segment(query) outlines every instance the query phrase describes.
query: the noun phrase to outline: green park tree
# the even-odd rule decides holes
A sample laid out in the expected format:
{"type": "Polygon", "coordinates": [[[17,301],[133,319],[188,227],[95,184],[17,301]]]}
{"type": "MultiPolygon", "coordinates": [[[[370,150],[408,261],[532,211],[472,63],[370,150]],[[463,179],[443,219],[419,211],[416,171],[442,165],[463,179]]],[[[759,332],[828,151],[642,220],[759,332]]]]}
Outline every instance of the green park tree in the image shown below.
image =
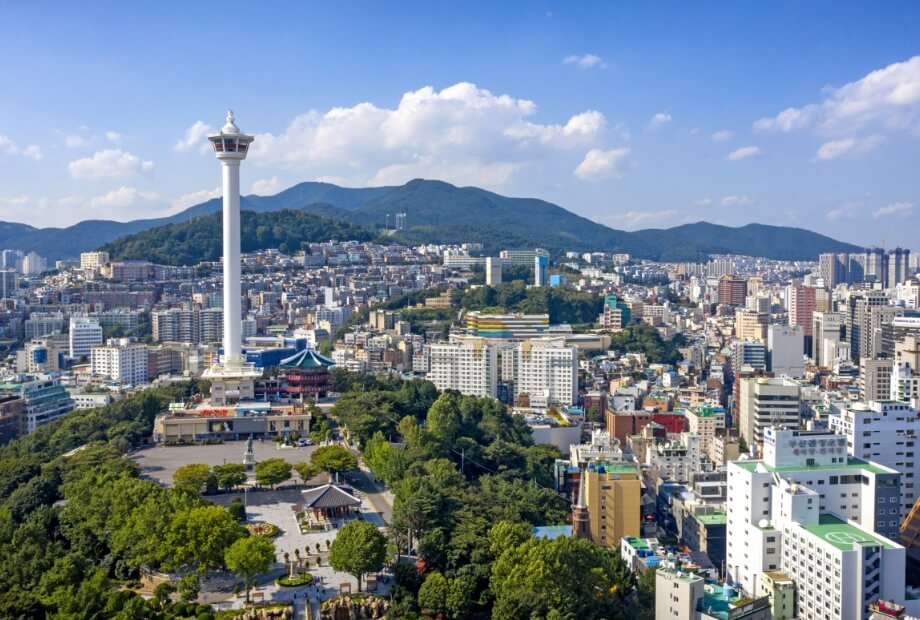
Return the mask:
{"type": "Polygon", "coordinates": [[[490,586],[495,598],[492,617],[498,620],[515,620],[519,618],[546,617],[593,619],[622,618],[627,606],[626,602],[635,585],[635,577],[620,556],[587,540],[563,537],[552,540],[532,538],[514,548],[505,550],[493,565],[490,586]]]}
{"type": "Polygon", "coordinates": [[[173,483],[175,488],[185,490],[196,494],[200,494],[206,490],[208,486],[212,486],[216,483],[210,467],[205,464],[189,464],[180,467],[176,470],[173,476],[173,483]]]}
{"type": "Polygon", "coordinates": [[[355,576],[360,592],[362,577],[367,573],[379,571],[383,566],[386,556],[386,539],[376,526],[366,521],[352,521],[341,528],[330,548],[329,557],[329,563],[333,569],[355,576]]]}
{"type": "Polygon", "coordinates": [[[182,601],[188,603],[195,601],[198,597],[200,590],[200,579],[198,573],[188,573],[178,580],[177,587],[177,591],[182,601]]]}
{"type": "Polygon", "coordinates": [[[447,601],[449,594],[449,583],[447,578],[441,573],[437,571],[432,571],[425,579],[418,593],[418,603],[421,609],[434,615],[443,614],[447,608],[447,601]]]}
{"type": "Polygon", "coordinates": [[[256,480],[261,485],[267,485],[273,488],[276,485],[288,480],[292,477],[292,465],[281,458],[274,458],[256,463],[255,468],[256,480]]]}
{"type": "Polygon", "coordinates": [[[333,475],[339,473],[344,473],[358,468],[358,462],[356,457],[345,448],[341,446],[322,446],[313,451],[311,458],[311,465],[319,470],[325,471],[333,475]]]}
{"type": "Polygon", "coordinates": [[[249,536],[235,541],[226,551],[224,557],[224,562],[227,568],[242,578],[246,589],[246,601],[249,602],[250,590],[256,576],[267,571],[270,567],[275,558],[275,547],[271,541],[261,536],[249,536]]]}
{"type": "Polygon", "coordinates": [[[165,544],[167,548],[172,550],[172,566],[196,565],[199,571],[204,573],[222,563],[227,549],[238,539],[245,535],[245,530],[227,510],[220,506],[200,506],[177,513],[174,517],[165,544]]]}
{"type": "Polygon", "coordinates": [[[297,472],[301,479],[305,484],[319,473],[320,470],[309,463],[303,462],[293,464],[293,470],[297,472]]]}
{"type": "Polygon", "coordinates": [[[243,463],[227,463],[220,465],[216,465],[212,468],[212,472],[216,480],[216,483],[219,488],[229,491],[240,485],[244,484],[247,480],[246,467],[243,463]]]}

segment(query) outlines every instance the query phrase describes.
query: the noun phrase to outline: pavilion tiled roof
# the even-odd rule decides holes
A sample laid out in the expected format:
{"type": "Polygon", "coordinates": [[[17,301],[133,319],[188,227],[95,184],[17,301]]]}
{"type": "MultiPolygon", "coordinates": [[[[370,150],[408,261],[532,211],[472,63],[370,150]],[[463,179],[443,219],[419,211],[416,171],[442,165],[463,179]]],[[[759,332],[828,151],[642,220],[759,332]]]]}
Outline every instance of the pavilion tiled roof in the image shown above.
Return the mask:
{"type": "Polygon", "coordinates": [[[305,349],[281,361],[281,366],[288,368],[312,368],[329,367],[335,364],[334,360],[329,359],[310,349],[305,349]]]}
{"type": "Polygon", "coordinates": [[[360,505],[361,501],[356,497],[343,489],[333,484],[327,484],[320,487],[303,491],[303,505],[305,509],[318,509],[347,507],[360,505]]]}

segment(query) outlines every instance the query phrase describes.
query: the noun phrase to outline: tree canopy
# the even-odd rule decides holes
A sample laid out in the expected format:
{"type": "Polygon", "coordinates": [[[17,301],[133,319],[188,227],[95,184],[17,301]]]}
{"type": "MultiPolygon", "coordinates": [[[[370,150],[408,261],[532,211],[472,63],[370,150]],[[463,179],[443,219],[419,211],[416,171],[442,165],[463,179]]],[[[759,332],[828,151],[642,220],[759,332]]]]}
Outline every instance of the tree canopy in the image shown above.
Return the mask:
{"type": "Polygon", "coordinates": [[[316,448],[311,455],[311,465],[315,468],[333,474],[344,473],[358,468],[358,462],[356,457],[347,449],[341,446],[331,445],[316,448]]]}
{"type": "Polygon", "coordinates": [[[257,482],[262,485],[267,485],[273,488],[276,485],[288,480],[292,477],[292,472],[293,466],[285,460],[281,458],[274,458],[261,461],[256,463],[254,468],[257,482]]]}
{"type": "MultiPolygon", "coordinates": [[[[146,260],[165,265],[195,265],[203,261],[220,261],[222,216],[219,212],[188,221],[154,228],[121,237],[105,245],[101,249],[110,253],[112,257],[121,260],[146,260]]],[[[274,248],[288,255],[304,249],[307,243],[340,239],[370,241],[374,234],[361,226],[292,209],[282,210],[263,212],[242,211],[241,216],[241,250],[245,252],[274,248]]]]}
{"type": "Polygon", "coordinates": [[[236,540],[224,553],[224,562],[228,569],[243,578],[246,591],[246,600],[249,601],[249,593],[255,577],[259,574],[267,571],[275,560],[275,548],[273,543],[268,539],[262,536],[250,536],[236,540]]]}
{"type": "Polygon", "coordinates": [[[357,520],[348,523],[340,529],[330,548],[329,563],[335,570],[347,573],[356,578],[360,591],[362,576],[368,573],[379,571],[383,566],[386,556],[386,539],[376,526],[363,520],[357,520]]]}

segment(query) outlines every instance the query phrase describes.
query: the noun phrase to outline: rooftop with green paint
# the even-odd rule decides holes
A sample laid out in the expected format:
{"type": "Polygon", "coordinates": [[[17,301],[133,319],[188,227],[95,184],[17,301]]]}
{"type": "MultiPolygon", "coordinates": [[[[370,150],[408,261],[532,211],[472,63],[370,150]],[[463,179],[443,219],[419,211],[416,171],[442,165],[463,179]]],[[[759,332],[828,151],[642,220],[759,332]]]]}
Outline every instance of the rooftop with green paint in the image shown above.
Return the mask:
{"type": "Polygon", "coordinates": [[[715,512],[708,514],[697,514],[697,519],[702,523],[706,525],[725,525],[727,522],[727,515],[723,512],[715,512]]]}
{"type": "Polygon", "coordinates": [[[829,543],[841,551],[851,551],[857,546],[878,545],[888,549],[896,548],[891,542],[884,538],[857,527],[834,515],[826,513],[820,515],[818,524],[802,525],[802,529],[819,538],[829,543]]]}
{"type": "Polygon", "coordinates": [[[773,467],[762,460],[732,461],[732,463],[750,472],[762,471],[766,473],[781,473],[819,471],[838,471],[842,470],[867,471],[876,474],[890,474],[897,473],[895,470],[857,458],[848,458],[846,463],[821,466],[809,466],[805,465],[792,467],[773,467]]]}

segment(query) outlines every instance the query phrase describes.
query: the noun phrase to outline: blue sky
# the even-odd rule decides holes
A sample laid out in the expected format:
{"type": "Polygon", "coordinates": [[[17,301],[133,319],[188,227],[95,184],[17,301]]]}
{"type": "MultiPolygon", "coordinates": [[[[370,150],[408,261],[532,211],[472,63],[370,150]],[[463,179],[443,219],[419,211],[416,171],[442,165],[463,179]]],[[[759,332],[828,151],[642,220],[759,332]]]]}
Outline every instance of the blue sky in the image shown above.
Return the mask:
{"type": "Polygon", "coordinates": [[[415,177],[437,178],[509,194],[543,198],[616,228],[666,227],[700,219],[737,226],[750,222],[803,226],[855,243],[912,245],[920,222],[920,38],[920,4],[815,2],[763,3],[409,3],[22,3],[2,2],[4,37],[0,39],[4,86],[0,91],[0,219],[53,227],[93,218],[126,220],[170,214],[218,193],[219,165],[201,147],[203,134],[221,125],[226,108],[234,107],[240,127],[258,138],[242,172],[244,192],[273,193],[299,181],[321,179],[346,185],[398,184],[415,177]]]}

